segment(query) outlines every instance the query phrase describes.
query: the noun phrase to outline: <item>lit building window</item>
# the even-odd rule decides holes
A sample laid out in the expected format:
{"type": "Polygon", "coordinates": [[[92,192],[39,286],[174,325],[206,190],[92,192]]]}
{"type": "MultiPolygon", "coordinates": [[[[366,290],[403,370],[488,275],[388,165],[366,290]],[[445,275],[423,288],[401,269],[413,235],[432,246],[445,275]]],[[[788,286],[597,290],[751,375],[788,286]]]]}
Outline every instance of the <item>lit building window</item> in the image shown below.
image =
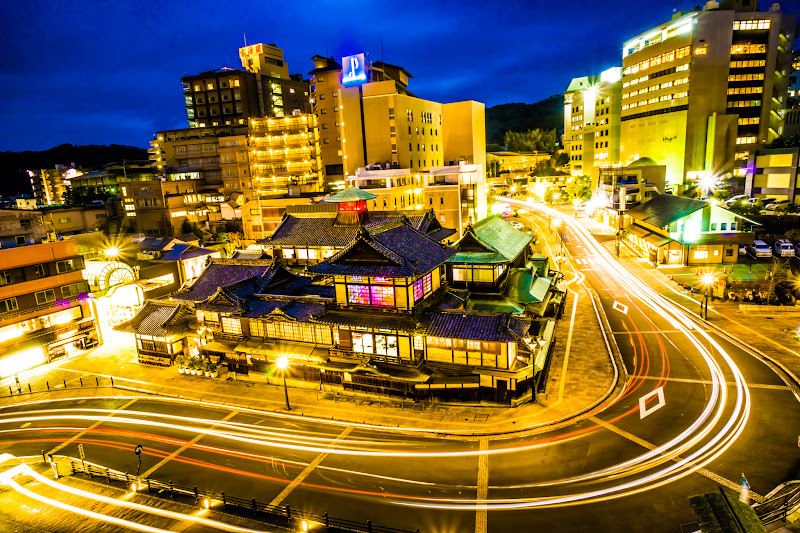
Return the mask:
{"type": "Polygon", "coordinates": [[[394,291],[393,287],[387,286],[376,286],[370,286],[372,305],[389,306],[394,306],[395,301],[394,298],[394,291]]]}
{"type": "Polygon", "coordinates": [[[369,285],[347,285],[348,303],[353,303],[360,304],[369,305],[370,301],[369,296],[369,285]]]}

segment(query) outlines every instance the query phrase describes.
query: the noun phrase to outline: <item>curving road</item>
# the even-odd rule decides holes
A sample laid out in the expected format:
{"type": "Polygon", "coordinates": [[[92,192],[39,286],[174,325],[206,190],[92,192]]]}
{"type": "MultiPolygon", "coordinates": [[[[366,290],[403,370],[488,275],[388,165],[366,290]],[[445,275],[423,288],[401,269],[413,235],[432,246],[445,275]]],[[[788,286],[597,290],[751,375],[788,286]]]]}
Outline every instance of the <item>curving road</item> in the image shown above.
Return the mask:
{"type": "MultiPolygon", "coordinates": [[[[133,446],[143,444],[142,475],[261,501],[408,529],[426,531],[522,531],[558,528],[571,531],[676,531],[693,520],[686,498],[722,484],[736,491],[742,472],[746,474],[756,498],[788,478],[797,478],[800,407],[790,386],[765,363],[711,331],[685,311],[663,299],[618,264],[606,247],[573,219],[543,206],[524,205],[538,214],[527,219],[548,235],[546,215],[563,223],[572,286],[596,292],[617,343],[628,379],[624,390],[605,405],[568,424],[499,437],[475,438],[406,429],[389,430],[364,425],[336,423],[194,402],[147,397],[57,398],[0,407],[0,451],[18,456],[40,456],[42,450],[77,457],[77,445],[83,442],[88,461],[132,473],[138,468],[133,446]]],[[[0,486],[0,497],[16,502],[29,497],[0,486]]]]}

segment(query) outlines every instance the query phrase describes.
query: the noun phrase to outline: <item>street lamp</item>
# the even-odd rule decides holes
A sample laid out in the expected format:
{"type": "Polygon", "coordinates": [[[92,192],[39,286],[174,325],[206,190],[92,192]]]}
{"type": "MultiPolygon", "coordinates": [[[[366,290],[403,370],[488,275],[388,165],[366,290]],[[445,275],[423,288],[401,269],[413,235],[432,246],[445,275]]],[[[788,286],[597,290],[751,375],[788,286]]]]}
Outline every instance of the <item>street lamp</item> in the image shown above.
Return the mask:
{"type": "Polygon", "coordinates": [[[572,203],[573,203],[574,211],[574,215],[577,220],[578,217],[578,208],[581,204],[581,200],[579,198],[575,198],[572,203]]]}
{"type": "Polygon", "coordinates": [[[708,306],[709,290],[710,286],[714,283],[715,278],[713,274],[709,273],[706,273],[701,276],[701,281],[705,288],[704,291],[704,300],[702,305],[701,303],[701,314],[706,321],[708,318],[708,306]]]}
{"type": "Polygon", "coordinates": [[[108,258],[112,259],[117,257],[119,255],[120,251],[118,247],[116,246],[109,246],[109,247],[104,250],[103,249],[103,254],[108,258]]]}
{"type": "Polygon", "coordinates": [[[285,393],[286,409],[290,411],[287,382],[286,381],[286,371],[289,365],[289,359],[286,355],[281,355],[277,360],[276,365],[278,369],[282,371],[283,377],[283,381],[285,393]]]}

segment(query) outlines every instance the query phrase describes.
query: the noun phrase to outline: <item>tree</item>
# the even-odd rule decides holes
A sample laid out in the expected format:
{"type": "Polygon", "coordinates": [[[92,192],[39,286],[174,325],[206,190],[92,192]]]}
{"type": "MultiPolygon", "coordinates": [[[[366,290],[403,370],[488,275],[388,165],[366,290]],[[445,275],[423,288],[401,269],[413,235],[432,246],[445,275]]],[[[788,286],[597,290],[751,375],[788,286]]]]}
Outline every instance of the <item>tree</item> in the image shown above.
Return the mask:
{"type": "Polygon", "coordinates": [[[569,164],[569,154],[564,151],[560,151],[552,161],[553,168],[561,168],[569,164]]]}
{"type": "Polygon", "coordinates": [[[486,152],[498,152],[502,150],[502,146],[496,143],[490,143],[486,145],[486,152]]]}
{"type": "Polygon", "coordinates": [[[766,273],[766,285],[765,289],[767,304],[770,304],[775,295],[775,291],[778,285],[787,280],[786,270],[788,267],[788,261],[774,259],[771,263],[769,268],[766,273]]]}
{"type": "Polygon", "coordinates": [[[800,147],[800,135],[795,135],[791,137],[780,137],[775,139],[763,147],[766,149],[783,148],[787,148],[800,147]]]}
{"type": "Polygon", "coordinates": [[[533,129],[523,132],[507,131],[505,135],[505,145],[509,151],[523,152],[540,151],[554,153],[557,139],[556,130],[547,130],[533,129]]]}
{"type": "Polygon", "coordinates": [[[588,176],[580,176],[572,179],[572,181],[567,184],[565,188],[565,200],[571,202],[576,199],[582,200],[586,200],[590,199],[592,195],[591,186],[591,178],[588,176]]]}

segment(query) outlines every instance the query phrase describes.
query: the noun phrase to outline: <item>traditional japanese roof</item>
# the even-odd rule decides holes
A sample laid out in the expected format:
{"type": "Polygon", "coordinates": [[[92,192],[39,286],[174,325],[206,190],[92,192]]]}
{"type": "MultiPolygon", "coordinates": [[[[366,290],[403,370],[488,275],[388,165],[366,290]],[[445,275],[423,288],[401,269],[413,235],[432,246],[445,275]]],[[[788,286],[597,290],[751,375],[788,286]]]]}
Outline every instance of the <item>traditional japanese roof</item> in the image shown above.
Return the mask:
{"type": "Polygon", "coordinates": [[[689,504],[697,520],[698,529],[704,532],[715,533],[733,532],[742,533],[766,533],[766,529],[756,513],[753,507],[740,501],[734,496],[728,494],[720,487],[717,492],[712,492],[688,497],[689,504]]]}
{"type": "Polygon", "coordinates": [[[158,337],[169,337],[175,334],[180,334],[189,331],[188,323],[193,318],[193,314],[186,305],[179,303],[149,300],[143,306],[131,320],[118,325],[114,329],[118,331],[158,337]]]}
{"type": "Polygon", "coordinates": [[[450,288],[441,298],[437,305],[438,309],[462,309],[469,298],[469,291],[450,288]]]}
{"type": "Polygon", "coordinates": [[[509,299],[523,304],[532,303],[536,303],[544,301],[547,297],[552,281],[548,278],[536,275],[529,270],[517,269],[511,269],[508,275],[505,292],[509,299]]]}
{"type": "Polygon", "coordinates": [[[459,250],[457,254],[447,261],[453,263],[502,263],[511,262],[519,256],[533,239],[533,236],[516,230],[499,215],[493,215],[483,219],[475,224],[467,227],[462,238],[454,244],[459,250]]]}
{"type": "Polygon", "coordinates": [[[377,195],[360,189],[356,187],[348,187],[333,195],[325,201],[327,202],[332,203],[358,202],[377,198],[377,195]]]}
{"type": "Polygon", "coordinates": [[[249,318],[279,317],[288,318],[295,321],[304,323],[309,322],[312,317],[322,314],[325,310],[324,302],[307,299],[279,299],[266,297],[268,298],[253,299],[248,302],[249,308],[244,312],[242,316],[249,318]]]}
{"type": "Polygon", "coordinates": [[[369,313],[350,311],[327,311],[317,316],[314,316],[310,321],[314,323],[344,326],[394,330],[408,332],[415,332],[418,328],[418,322],[412,316],[393,313],[385,313],[381,312],[369,313]]]}
{"type": "MultiPolygon", "coordinates": [[[[246,305],[245,297],[237,295],[232,291],[222,287],[219,287],[213,296],[204,302],[200,302],[196,305],[197,309],[208,311],[234,313],[240,312],[246,305]]],[[[246,282],[242,284],[248,286],[244,291],[249,292],[252,290],[252,285],[246,282]]]]}
{"type": "Polygon", "coordinates": [[[192,302],[199,302],[207,300],[210,296],[214,295],[219,287],[229,287],[246,280],[258,280],[272,265],[272,261],[254,260],[239,260],[212,258],[210,263],[189,289],[183,289],[172,295],[173,300],[192,302]]]}
{"type": "Polygon", "coordinates": [[[184,260],[201,256],[214,254],[216,250],[201,248],[188,244],[176,244],[159,260],[166,261],[171,261],[184,260]]]}
{"type": "Polygon", "coordinates": [[[243,259],[256,260],[261,259],[270,260],[271,258],[267,253],[262,250],[235,250],[231,256],[231,259],[243,259]]]}
{"type": "Polygon", "coordinates": [[[362,226],[354,240],[347,246],[332,257],[308,267],[309,271],[321,274],[375,276],[394,278],[411,277],[429,272],[455,254],[455,249],[432,240],[405,221],[396,223],[384,225],[369,231],[362,226]]]}
{"type": "Polygon", "coordinates": [[[283,218],[270,237],[263,239],[258,243],[280,247],[326,247],[341,248],[349,244],[355,237],[361,225],[371,230],[382,225],[407,220],[413,227],[439,241],[453,234],[455,230],[446,229],[441,226],[432,210],[424,211],[406,210],[394,211],[368,211],[358,214],[354,212],[342,212],[351,215],[352,221],[345,221],[338,211],[335,204],[311,204],[307,205],[288,206],[283,218]]]}
{"type": "Polygon", "coordinates": [[[523,316],[462,310],[448,311],[441,310],[428,315],[424,331],[426,335],[449,338],[458,338],[499,342],[510,342],[518,340],[525,336],[531,324],[531,319],[523,316]]]}
{"type": "Polygon", "coordinates": [[[626,211],[626,214],[635,219],[660,228],[664,227],[710,205],[706,202],[694,199],[668,194],[661,194],[642,204],[626,211]]]}
{"type": "Polygon", "coordinates": [[[258,282],[253,293],[264,295],[305,296],[318,296],[326,298],[334,298],[335,288],[331,285],[323,285],[313,284],[310,278],[293,273],[284,266],[275,263],[266,271],[258,282]]]}

